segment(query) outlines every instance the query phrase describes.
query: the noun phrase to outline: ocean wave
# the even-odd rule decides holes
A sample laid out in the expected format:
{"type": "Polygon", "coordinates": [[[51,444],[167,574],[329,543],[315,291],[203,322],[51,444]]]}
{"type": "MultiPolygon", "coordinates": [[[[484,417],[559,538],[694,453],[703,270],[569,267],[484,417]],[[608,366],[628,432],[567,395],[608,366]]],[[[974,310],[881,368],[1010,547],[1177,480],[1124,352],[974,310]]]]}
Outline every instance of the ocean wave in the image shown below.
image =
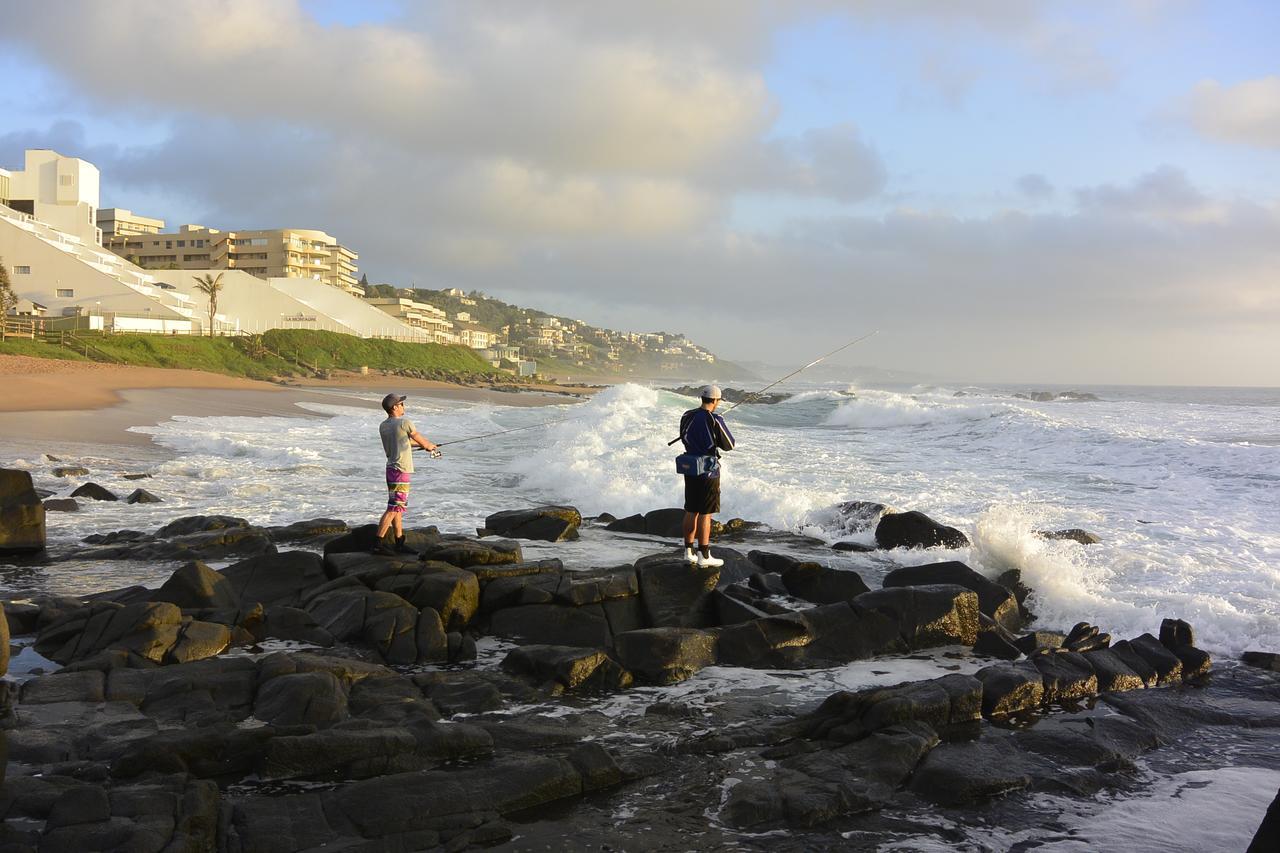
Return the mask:
{"type": "Polygon", "coordinates": [[[924,400],[915,397],[890,393],[882,393],[874,396],[867,395],[842,403],[823,423],[827,426],[872,429],[899,427],[959,424],[1004,416],[1015,411],[1004,404],[961,404],[924,400]]]}

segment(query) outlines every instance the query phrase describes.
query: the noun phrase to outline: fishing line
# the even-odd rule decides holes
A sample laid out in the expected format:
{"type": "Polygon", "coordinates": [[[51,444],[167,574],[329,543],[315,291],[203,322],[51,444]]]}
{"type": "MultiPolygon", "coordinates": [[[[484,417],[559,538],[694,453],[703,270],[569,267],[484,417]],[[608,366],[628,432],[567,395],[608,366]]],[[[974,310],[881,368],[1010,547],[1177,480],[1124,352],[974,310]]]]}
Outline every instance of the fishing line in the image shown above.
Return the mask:
{"type": "MultiPolygon", "coordinates": [[[[817,358],[803,366],[757,391],[749,393],[737,402],[730,405],[724,410],[725,414],[737,406],[761,395],[765,392],[832,356],[837,354],[877,334],[879,330],[874,330],[828,353],[817,358]]],[[[678,436],[667,444],[672,446],[684,436],[678,436]]]]}
{"type": "MultiPolygon", "coordinates": [[[[455,444],[462,443],[499,436],[515,432],[549,426],[576,420],[586,420],[580,416],[562,418],[525,426],[508,429],[459,439],[436,443],[437,448],[455,444]]],[[[423,449],[415,446],[415,450],[423,449]]]]}

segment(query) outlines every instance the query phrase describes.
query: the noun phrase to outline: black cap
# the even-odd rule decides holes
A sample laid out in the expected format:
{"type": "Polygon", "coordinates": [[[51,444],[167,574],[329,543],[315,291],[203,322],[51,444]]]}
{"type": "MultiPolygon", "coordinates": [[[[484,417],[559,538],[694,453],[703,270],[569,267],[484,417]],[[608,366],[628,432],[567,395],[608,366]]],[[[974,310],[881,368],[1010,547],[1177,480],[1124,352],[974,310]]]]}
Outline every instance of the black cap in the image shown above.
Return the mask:
{"type": "Polygon", "coordinates": [[[389,414],[396,404],[403,402],[407,398],[403,395],[398,395],[393,393],[385,396],[382,401],[382,407],[389,414]]]}

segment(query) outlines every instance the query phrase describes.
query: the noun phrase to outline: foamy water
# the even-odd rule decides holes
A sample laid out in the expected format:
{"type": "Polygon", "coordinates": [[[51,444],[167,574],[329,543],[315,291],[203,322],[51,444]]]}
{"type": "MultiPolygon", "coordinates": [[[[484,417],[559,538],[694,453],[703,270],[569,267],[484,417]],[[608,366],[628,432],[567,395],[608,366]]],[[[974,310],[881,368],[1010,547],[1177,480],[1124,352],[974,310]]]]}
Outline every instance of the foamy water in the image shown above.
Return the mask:
{"type": "MultiPolygon", "coordinates": [[[[1180,616],[1198,628],[1200,644],[1221,655],[1280,646],[1280,392],[1117,389],[1100,402],[1028,402],[989,388],[954,397],[951,389],[880,390],[813,387],[777,406],[742,406],[728,414],[740,447],[725,458],[723,518],[738,516],[831,541],[850,537],[831,507],[845,500],[870,500],[919,511],[966,531],[974,545],[956,552],[892,552],[888,558],[903,565],[958,558],[991,575],[1015,566],[1035,592],[1031,606],[1049,626],[1088,620],[1121,637],[1158,629],[1161,617],[1180,616]],[[1095,546],[1042,540],[1033,531],[1082,526],[1103,539],[1095,546]]],[[[123,494],[140,484],[166,499],[160,505],[87,504],[79,514],[50,514],[50,539],[65,548],[89,533],[125,528],[151,530],[179,515],[220,511],[270,525],[324,515],[359,523],[377,518],[384,496],[377,405],[353,397],[350,402],[306,406],[329,419],[182,417],[140,430],[174,455],[162,461],[130,448],[99,452],[78,446],[66,459],[89,466],[95,480],[123,494]],[[154,478],[133,484],[119,475],[142,467],[154,478]]],[[[444,460],[418,462],[408,522],[470,532],[491,512],[539,503],[568,502],[589,516],[607,511],[619,516],[680,503],[681,488],[667,444],[689,399],[636,385],[622,385],[586,402],[536,409],[411,398],[409,415],[428,437],[443,441],[568,417],[567,423],[448,447],[444,460]]],[[[607,536],[593,536],[573,547],[571,564],[610,565],[637,549],[615,551],[607,536]]],[[[30,469],[40,486],[68,491],[32,444],[0,463],[30,469]]],[[[887,568],[883,558],[822,551],[828,563],[861,570],[871,583],[887,568]]],[[[80,583],[92,590],[95,569],[83,567],[45,586],[80,583]]],[[[5,585],[39,587],[42,580],[26,576],[5,585]]],[[[156,567],[158,581],[173,567],[156,567]]]]}

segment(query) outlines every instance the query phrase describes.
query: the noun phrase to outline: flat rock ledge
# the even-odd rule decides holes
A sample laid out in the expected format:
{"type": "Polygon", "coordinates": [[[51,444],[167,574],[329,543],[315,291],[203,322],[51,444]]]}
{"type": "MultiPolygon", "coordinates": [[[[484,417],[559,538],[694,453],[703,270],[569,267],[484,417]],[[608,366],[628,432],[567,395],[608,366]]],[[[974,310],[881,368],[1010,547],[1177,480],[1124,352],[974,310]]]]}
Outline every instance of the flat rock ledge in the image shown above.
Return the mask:
{"type": "MultiPolygon", "coordinates": [[[[409,531],[410,554],[372,556],[375,530],[323,519],[268,530],[228,516],[182,518],[151,534],[102,536],[98,548],[141,547],[139,553],[201,553],[260,536],[270,544],[217,571],[198,558],[186,561],[160,585],[4,604],[2,628],[62,668],[23,682],[0,682],[0,742],[9,758],[0,793],[0,845],[6,850],[466,850],[502,844],[554,845],[565,837],[622,848],[747,845],[751,834],[786,828],[800,845],[830,847],[847,830],[888,807],[964,809],[977,802],[1015,802],[1022,791],[1088,796],[1130,783],[1135,759],[1209,725],[1280,731],[1280,674],[1244,665],[1214,674],[1188,623],[1168,618],[1155,634],[1117,642],[1091,624],[1029,632],[1015,577],[993,581],[957,561],[900,569],[872,591],[855,572],[770,552],[714,548],[724,567],[701,570],[666,552],[610,568],[571,571],[557,559],[528,560],[516,538],[447,536],[430,527],[409,531]],[[600,700],[638,687],[676,684],[711,666],[800,670],[929,651],[990,659],[975,672],[830,695],[801,707],[766,700],[748,690],[703,707],[655,699],[637,715],[602,713],[600,700]],[[478,640],[499,642],[504,651],[477,665],[478,640]],[[279,550],[289,540],[325,550],[279,550]]],[[[561,539],[568,508],[543,508],[486,520],[486,527],[561,539]]]]}

